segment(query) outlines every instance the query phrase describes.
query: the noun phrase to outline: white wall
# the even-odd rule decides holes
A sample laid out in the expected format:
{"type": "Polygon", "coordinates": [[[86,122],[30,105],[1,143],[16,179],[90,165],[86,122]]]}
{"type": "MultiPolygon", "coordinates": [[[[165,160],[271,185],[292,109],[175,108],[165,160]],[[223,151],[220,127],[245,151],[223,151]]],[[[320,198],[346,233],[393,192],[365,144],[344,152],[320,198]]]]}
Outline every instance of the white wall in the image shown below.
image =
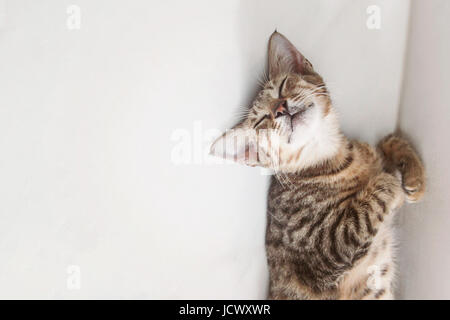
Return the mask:
{"type": "Polygon", "coordinates": [[[239,106],[248,105],[265,64],[267,40],[275,28],[291,39],[329,83],[346,132],[352,136],[372,141],[393,130],[396,122],[409,1],[316,0],[250,1],[90,1],[86,0],[46,1],[0,0],[0,74],[0,298],[264,298],[267,276],[264,251],[265,201],[268,177],[261,175],[258,169],[220,165],[205,165],[201,157],[198,164],[176,165],[171,161],[172,150],[180,143],[171,139],[176,129],[185,129],[198,145],[189,149],[208,147],[206,137],[194,138],[194,127],[200,124],[203,129],[225,129],[235,121],[239,106]],[[377,3],[382,10],[381,30],[368,30],[366,8],[377,3]],[[68,4],[77,4],[81,9],[81,29],[69,31],[66,26],[68,4]],[[74,264],[81,268],[81,290],[68,290],[66,267],[74,264]]]}
{"type": "Polygon", "coordinates": [[[450,0],[433,0],[431,1],[413,1],[411,9],[411,21],[404,86],[399,121],[400,128],[409,135],[423,159],[427,170],[428,180],[428,191],[422,203],[405,207],[401,215],[400,276],[399,297],[407,299],[450,299],[450,283],[447,275],[450,269],[450,199],[449,195],[450,185],[450,152],[448,147],[450,111],[450,64],[449,60],[450,54],[450,0]]]}

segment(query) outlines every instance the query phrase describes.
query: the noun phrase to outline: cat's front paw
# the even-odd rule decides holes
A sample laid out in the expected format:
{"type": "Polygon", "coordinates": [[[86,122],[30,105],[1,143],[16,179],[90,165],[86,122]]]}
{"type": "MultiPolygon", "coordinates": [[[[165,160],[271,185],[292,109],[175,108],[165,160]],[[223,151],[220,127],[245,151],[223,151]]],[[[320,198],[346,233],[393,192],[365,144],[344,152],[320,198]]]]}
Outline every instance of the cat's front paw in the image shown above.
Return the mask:
{"type": "Polygon", "coordinates": [[[400,162],[399,167],[402,177],[402,187],[405,193],[408,202],[416,202],[422,199],[425,192],[425,174],[423,166],[418,159],[412,159],[404,160],[400,162]]]}
{"type": "Polygon", "coordinates": [[[398,170],[401,174],[402,187],[408,202],[416,202],[422,199],[425,192],[425,169],[419,157],[407,140],[392,133],[379,142],[379,147],[384,157],[385,163],[385,169],[389,172],[398,170]]]}

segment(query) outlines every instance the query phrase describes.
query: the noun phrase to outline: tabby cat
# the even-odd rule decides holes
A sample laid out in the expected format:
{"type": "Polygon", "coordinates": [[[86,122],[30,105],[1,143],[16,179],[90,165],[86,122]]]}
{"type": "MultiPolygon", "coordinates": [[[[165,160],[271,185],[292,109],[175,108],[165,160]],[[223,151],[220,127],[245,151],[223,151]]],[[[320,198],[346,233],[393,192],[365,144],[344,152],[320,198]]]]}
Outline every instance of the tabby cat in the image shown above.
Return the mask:
{"type": "Polygon", "coordinates": [[[376,149],[365,143],[348,140],[340,130],[337,119],[326,85],[309,61],[280,33],[274,31],[269,42],[269,77],[242,121],[215,141],[211,148],[212,154],[230,159],[248,165],[269,168],[274,170],[268,196],[266,246],[270,274],[268,299],[393,299],[394,258],[392,217],[394,213],[405,201],[416,202],[422,198],[425,188],[424,168],[417,154],[406,140],[398,135],[390,135],[383,139],[376,149]]]}

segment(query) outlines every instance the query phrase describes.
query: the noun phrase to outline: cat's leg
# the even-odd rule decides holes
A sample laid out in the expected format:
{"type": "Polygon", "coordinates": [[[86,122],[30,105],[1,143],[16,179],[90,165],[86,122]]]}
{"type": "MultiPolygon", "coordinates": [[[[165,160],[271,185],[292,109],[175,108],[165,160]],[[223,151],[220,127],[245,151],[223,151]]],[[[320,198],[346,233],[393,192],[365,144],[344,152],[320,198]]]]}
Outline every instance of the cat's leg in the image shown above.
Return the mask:
{"type": "Polygon", "coordinates": [[[398,178],[391,174],[385,172],[381,172],[369,181],[365,188],[358,193],[349,205],[347,212],[348,220],[346,227],[348,228],[347,232],[349,237],[352,235],[357,239],[356,243],[368,245],[373,241],[379,230],[380,225],[387,223],[393,217],[392,213],[403,204],[405,196],[398,178]]]}
{"type": "Polygon", "coordinates": [[[355,197],[348,205],[344,219],[344,224],[340,229],[341,243],[345,244],[344,248],[351,260],[352,267],[343,277],[338,290],[340,299],[392,299],[391,283],[394,273],[394,265],[392,259],[392,255],[390,227],[391,220],[396,209],[401,206],[404,201],[405,195],[402,189],[400,179],[389,173],[382,172],[372,178],[369,182],[355,197]],[[371,285],[375,278],[375,285],[371,285]]]}
{"type": "Polygon", "coordinates": [[[402,177],[402,185],[403,189],[406,194],[408,202],[414,202],[418,201],[423,197],[425,190],[425,172],[424,167],[418,155],[407,140],[397,135],[391,134],[383,139],[379,144],[378,147],[382,154],[386,170],[392,172],[398,169],[402,177]]]}
{"type": "Polygon", "coordinates": [[[403,204],[405,195],[402,189],[399,179],[392,175],[385,172],[381,172],[369,181],[365,188],[358,193],[350,204],[348,210],[349,222],[349,226],[361,240],[370,241],[377,234],[380,224],[385,223],[387,219],[391,218],[393,212],[403,204]]]}

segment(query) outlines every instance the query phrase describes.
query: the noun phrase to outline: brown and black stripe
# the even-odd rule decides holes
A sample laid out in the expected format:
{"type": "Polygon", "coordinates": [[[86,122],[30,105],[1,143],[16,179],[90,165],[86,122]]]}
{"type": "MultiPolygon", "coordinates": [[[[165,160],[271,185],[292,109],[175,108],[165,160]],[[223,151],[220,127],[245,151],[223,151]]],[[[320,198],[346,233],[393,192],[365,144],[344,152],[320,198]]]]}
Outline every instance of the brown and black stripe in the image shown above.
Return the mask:
{"type": "MultiPolygon", "coordinates": [[[[342,296],[340,287],[346,276],[372,252],[382,254],[383,247],[376,245],[378,231],[393,210],[401,204],[402,192],[398,179],[393,175],[383,171],[383,163],[378,153],[368,145],[357,142],[349,142],[339,155],[321,165],[294,173],[286,174],[291,184],[280,183],[276,177],[272,179],[268,200],[268,221],[266,235],[267,254],[270,271],[270,288],[269,297],[274,299],[337,298],[342,296]]],[[[372,289],[360,281],[357,286],[361,287],[360,297],[366,296],[372,291],[372,298],[381,298],[388,288],[372,289]]],[[[380,276],[385,277],[390,266],[385,265],[380,276]]],[[[362,276],[363,281],[367,281],[367,276],[362,276]]]]}

